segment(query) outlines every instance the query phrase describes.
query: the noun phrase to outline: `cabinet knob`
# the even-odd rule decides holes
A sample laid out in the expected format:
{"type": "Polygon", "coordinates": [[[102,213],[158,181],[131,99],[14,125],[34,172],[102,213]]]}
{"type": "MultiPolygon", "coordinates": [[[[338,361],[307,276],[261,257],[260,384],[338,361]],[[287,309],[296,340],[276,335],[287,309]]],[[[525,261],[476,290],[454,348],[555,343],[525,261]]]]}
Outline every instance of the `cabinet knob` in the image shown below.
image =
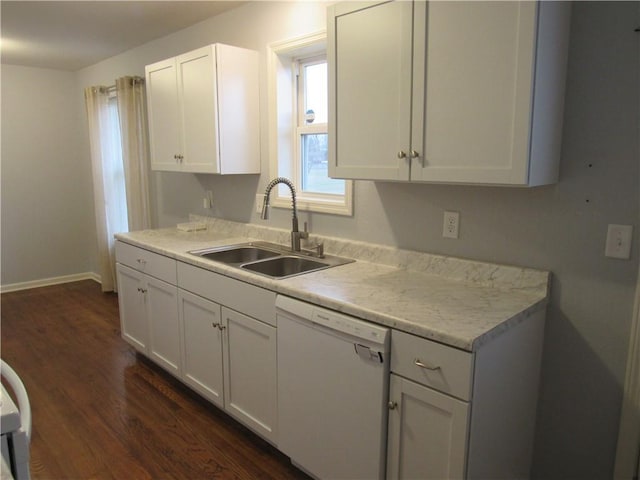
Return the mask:
{"type": "Polygon", "coordinates": [[[397,408],[397,402],[393,401],[389,401],[388,404],[388,406],[389,410],[393,410],[397,408]]]}
{"type": "Polygon", "coordinates": [[[218,324],[218,329],[221,331],[225,330],[226,328],[227,327],[221,324],[218,324]]]}
{"type": "Polygon", "coordinates": [[[417,151],[413,150],[411,150],[410,154],[411,158],[417,158],[419,157],[419,153],[417,151]]]}
{"type": "Polygon", "coordinates": [[[397,157],[400,159],[406,158],[406,152],[405,152],[401,150],[401,151],[398,152],[397,157]]]}

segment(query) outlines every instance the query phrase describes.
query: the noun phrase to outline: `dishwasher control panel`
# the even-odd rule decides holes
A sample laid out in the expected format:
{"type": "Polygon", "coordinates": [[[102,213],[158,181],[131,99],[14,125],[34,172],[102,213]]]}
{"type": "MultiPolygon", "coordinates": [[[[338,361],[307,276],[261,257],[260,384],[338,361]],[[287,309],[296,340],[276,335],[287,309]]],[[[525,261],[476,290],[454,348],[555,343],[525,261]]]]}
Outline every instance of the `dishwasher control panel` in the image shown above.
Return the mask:
{"type": "Polygon", "coordinates": [[[312,304],[281,295],[277,295],[276,306],[279,311],[288,313],[296,317],[324,327],[333,330],[343,333],[362,340],[363,341],[354,343],[367,343],[379,345],[388,345],[390,334],[390,329],[370,323],[342,313],[316,306],[312,304]]]}
{"type": "Polygon", "coordinates": [[[339,331],[346,334],[380,344],[384,344],[388,335],[388,329],[374,325],[352,317],[325,309],[314,307],[311,320],[313,322],[331,329],[339,331]]]}

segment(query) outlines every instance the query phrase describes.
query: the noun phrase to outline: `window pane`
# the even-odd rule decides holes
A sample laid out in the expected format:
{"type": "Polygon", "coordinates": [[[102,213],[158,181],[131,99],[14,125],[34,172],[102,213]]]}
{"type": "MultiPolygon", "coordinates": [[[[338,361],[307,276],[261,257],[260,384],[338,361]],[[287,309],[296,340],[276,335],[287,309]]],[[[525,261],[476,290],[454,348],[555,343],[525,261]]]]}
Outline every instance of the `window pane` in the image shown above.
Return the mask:
{"type": "Polygon", "coordinates": [[[328,115],[327,111],[328,107],[328,93],[327,62],[304,66],[305,89],[304,93],[305,99],[305,114],[306,124],[312,124],[327,123],[328,115]]]}
{"type": "Polygon", "coordinates": [[[344,195],[345,191],[345,180],[333,179],[328,177],[328,134],[304,134],[301,136],[302,178],[302,191],[309,192],[344,195]]]}

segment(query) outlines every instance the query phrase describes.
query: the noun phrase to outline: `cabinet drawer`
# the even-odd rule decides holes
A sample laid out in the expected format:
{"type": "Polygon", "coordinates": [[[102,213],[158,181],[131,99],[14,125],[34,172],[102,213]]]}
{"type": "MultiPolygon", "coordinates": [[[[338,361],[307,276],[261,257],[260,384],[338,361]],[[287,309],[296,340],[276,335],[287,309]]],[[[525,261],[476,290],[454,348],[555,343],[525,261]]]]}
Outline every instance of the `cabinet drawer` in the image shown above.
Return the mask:
{"type": "Polygon", "coordinates": [[[227,307],[245,314],[276,327],[275,308],[276,294],[271,291],[242,282],[208,270],[180,262],[178,262],[179,287],[227,307]]]}
{"type": "Polygon", "coordinates": [[[176,260],[149,251],[117,240],[116,245],[116,260],[120,263],[174,285],[177,283],[176,260]]]}
{"type": "Polygon", "coordinates": [[[470,401],[473,371],[473,355],[469,353],[409,334],[394,330],[391,339],[391,371],[409,379],[456,397],[470,401]]]}

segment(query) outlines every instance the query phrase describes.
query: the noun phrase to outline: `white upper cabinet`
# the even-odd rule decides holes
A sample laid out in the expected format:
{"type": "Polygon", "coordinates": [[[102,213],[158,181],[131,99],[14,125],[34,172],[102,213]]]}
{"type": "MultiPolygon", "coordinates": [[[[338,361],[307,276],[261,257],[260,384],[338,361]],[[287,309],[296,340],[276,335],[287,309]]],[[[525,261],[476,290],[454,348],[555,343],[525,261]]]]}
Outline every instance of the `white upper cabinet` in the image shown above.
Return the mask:
{"type": "Polygon", "coordinates": [[[399,1],[382,3],[344,3],[330,7],[328,18],[330,130],[330,175],[337,178],[528,186],[547,184],[557,181],[561,139],[570,8],[567,2],[420,2],[399,1]]]}
{"type": "Polygon", "coordinates": [[[224,174],[260,173],[258,52],[220,44],[213,44],[145,67],[150,139],[151,169],[156,170],[224,174]]]}

